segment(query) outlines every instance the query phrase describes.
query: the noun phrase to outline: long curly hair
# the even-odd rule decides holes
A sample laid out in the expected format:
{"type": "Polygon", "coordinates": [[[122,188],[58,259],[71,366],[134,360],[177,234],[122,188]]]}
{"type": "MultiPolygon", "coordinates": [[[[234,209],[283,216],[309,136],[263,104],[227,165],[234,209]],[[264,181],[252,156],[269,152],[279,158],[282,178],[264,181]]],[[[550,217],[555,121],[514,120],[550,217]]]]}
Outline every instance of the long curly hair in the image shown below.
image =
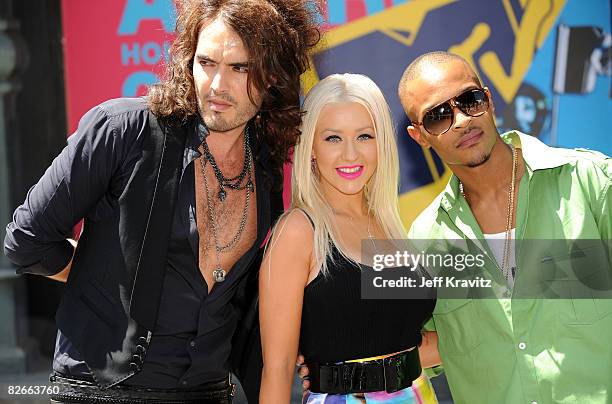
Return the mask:
{"type": "Polygon", "coordinates": [[[295,145],[300,133],[301,116],[299,103],[300,89],[300,75],[309,68],[309,52],[320,40],[320,32],[317,23],[318,4],[311,0],[181,0],[177,6],[176,37],[171,47],[165,74],[161,82],[150,87],[148,93],[149,105],[153,113],[160,117],[185,120],[199,115],[192,68],[199,34],[204,25],[220,18],[240,36],[249,54],[248,96],[253,103],[251,88],[255,88],[263,97],[259,117],[256,121],[257,128],[262,140],[268,144],[273,159],[279,168],[287,158],[289,148],[295,145]]]}

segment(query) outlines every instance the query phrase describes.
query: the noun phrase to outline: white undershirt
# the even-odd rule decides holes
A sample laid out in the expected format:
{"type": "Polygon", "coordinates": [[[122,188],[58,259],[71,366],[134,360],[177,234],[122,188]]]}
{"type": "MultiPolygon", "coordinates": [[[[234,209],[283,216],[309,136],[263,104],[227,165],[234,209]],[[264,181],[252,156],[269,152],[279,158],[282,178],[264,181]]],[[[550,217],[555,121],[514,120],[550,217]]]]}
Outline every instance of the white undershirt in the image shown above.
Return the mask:
{"type": "MultiPolygon", "coordinates": [[[[506,232],[490,234],[483,234],[485,239],[497,262],[499,267],[501,268],[503,263],[503,259],[504,245],[506,236],[506,232]]],[[[512,288],[514,283],[516,265],[515,256],[515,231],[514,227],[511,231],[511,236],[509,256],[510,277],[509,282],[510,289],[512,288]]]]}

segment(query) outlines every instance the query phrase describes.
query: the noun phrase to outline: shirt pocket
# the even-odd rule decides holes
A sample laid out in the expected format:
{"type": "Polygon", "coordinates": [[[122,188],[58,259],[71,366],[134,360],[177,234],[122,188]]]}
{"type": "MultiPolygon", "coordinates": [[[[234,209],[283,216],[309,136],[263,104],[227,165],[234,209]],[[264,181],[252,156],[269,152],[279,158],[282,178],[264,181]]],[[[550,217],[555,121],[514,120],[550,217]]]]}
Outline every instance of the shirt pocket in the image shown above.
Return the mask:
{"type": "Polygon", "coordinates": [[[478,347],[482,342],[482,338],[475,305],[472,299],[445,299],[438,301],[434,310],[433,315],[436,329],[438,333],[440,351],[444,354],[453,355],[464,355],[468,354],[478,347]]]}
{"type": "Polygon", "coordinates": [[[593,324],[605,317],[612,315],[612,270],[600,240],[589,241],[580,239],[576,244],[580,247],[571,252],[553,254],[542,257],[542,268],[547,275],[547,282],[556,297],[565,300],[564,309],[559,314],[561,322],[570,325],[586,325],[593,324]]]}

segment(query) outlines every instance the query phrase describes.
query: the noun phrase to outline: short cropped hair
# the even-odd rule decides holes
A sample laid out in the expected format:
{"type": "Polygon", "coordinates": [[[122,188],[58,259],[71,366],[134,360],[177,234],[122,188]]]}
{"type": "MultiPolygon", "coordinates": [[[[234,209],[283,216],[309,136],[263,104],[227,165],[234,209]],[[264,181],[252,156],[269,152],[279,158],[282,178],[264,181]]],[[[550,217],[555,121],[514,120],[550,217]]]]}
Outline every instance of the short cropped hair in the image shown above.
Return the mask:
{"type": "Polygon", "coordinates": [[[433,66],[448,63],[455,61],[464,63],[473,74],[473,78],[478,85],[481,86],[481,82],[477,75],[467,61],[461,56],[445,51],[433,51],[419,56],[411,62],[405,70],[400,80],[398,87],[398,95],[405,111],[408,113],[411,106],[409,103],[409,98],[407,91],[410,82],[420,77],[424,70],[431,66],[433,66]]]}

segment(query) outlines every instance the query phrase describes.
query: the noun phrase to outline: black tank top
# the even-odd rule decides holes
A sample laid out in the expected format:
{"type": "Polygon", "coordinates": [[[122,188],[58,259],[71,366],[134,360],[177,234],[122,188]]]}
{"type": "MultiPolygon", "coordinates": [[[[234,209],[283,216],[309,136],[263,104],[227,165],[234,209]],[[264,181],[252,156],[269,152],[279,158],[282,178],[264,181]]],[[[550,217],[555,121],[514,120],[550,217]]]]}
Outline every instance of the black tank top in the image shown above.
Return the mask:
{"type": "Polygon", "coordinates": [[[388,354],[404,350],[417,345],[421,342],[421,329],[425,322],[431,317],[436,301],[435,299],[408,299],[396,300],[388,299],[372,300],[361,299],[361,270],[372,270],[372,268],[355,264],[342,256],[336,247],[332,245],[332,254],[335,260],[328,258],[327,262],[329,274],[325,277],[320,273],[304,290],[300,338],[300,350],[305,357],[306,362],[333,363],[388,354]]]}

